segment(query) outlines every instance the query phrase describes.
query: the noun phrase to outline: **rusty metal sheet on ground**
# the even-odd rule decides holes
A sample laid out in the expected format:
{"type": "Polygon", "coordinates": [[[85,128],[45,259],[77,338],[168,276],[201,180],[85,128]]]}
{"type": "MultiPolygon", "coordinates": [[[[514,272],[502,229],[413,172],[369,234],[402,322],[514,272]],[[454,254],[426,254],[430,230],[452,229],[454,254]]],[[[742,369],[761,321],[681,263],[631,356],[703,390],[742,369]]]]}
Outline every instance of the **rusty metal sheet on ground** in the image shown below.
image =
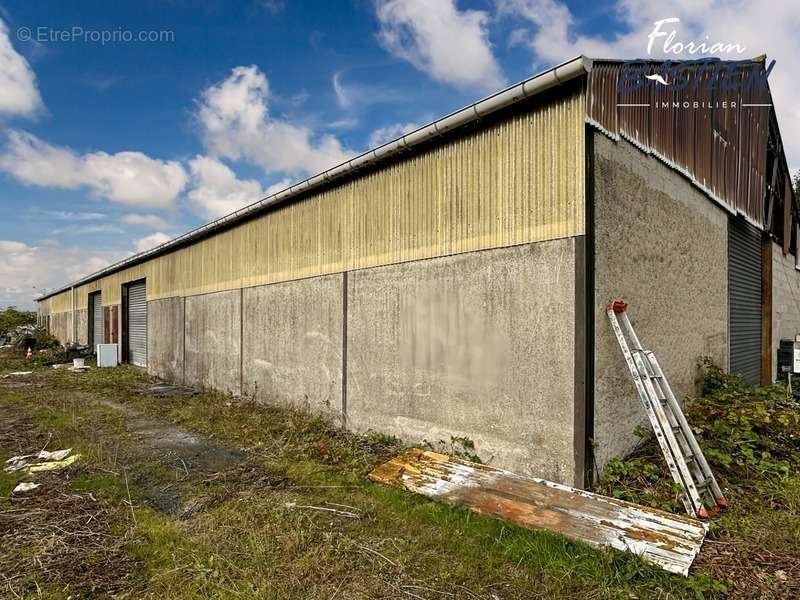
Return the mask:
{"type": "Polygon", "coordinates": [[[636,554],[670,572],[686,575],[703,542],[707,529],[705,524],[694,519],[610,498],[540,479],[523,476],[499,469],[454,458],[443,454],[416,449],[405,453],[375,468],[369,476],[372,480],[468,508],[476,512],[508,520],[527,528],[546,529],[595,546],[607,546],[636,554]]]}

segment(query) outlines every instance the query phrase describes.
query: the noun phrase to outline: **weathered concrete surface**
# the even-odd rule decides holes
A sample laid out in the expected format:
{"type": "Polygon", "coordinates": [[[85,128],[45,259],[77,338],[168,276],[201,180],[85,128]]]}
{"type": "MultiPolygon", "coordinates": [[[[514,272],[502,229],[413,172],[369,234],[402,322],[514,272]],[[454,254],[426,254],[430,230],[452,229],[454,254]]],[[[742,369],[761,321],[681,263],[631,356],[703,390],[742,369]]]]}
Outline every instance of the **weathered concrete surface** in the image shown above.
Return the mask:
{"type": "Polygon", "coordinates": [[[728,297],[727,290],[727,214],[677,172],[623,140],[616,143],[599,133],[594,133],[596,210],[595,379],[594,436],[597,463],[601,469],[609,459],[629,452],[638,440],[632,433],[637,424],[646,424],[646,418],[604,309],[611,297],[621,297],[630,303],[630,318],[643,344],[654,351],[678,398],[696,391],[698,358],[708,356],[727,369],[728,297]]]}
{"type": "Polygon", "coordinates": [[[347,423],[356,430],[381,430],[409,440],[450,441],[451,436],[467,436],[475,442],[477,455],[493,465],[562,482],[573,483],[575,465],[573,444],[574,396],[575,237],[558,240],[351,272],[348,276],[347,373],[347,423]]]}
{"type": "Polygon", "coordinates": [[[76,327],[76,343],[80,345],[89,345],[88,336],[88,309],[78,309],[75,311],[76,327]]]}
{"type": "Polygon", "coordinates": [[[309,408],[330,414],[340,415],[342,410],[342,335],[343,313],[343,274],[338,274],[245,289],[243,295],[244,335],[243,340],[243,393],[263,402],[274,402],[309,408]]]}
{"type": "Polygon", "coordinates": [[[184,298],[167,298],[148,302],[147,339],[148,373],[166,380],[182,383],[184,375],[184,298]]]}
{"type": "Polygon", "coordinates": [[[777,353],[779,345],[781,339],[794,340],[795,336],[800,333],[800,273],[795,266],[795,257],[791,254],[783,255],[781,246],[773,243],[772,248],[772,362],[773,379],[777,378],[777,353]]]}
{"type": "Polygon", "coordinates": [[[212,388],[237,395],[241,394],[241,343],[241,290],[186,297],[185,384],[212,388]]]}

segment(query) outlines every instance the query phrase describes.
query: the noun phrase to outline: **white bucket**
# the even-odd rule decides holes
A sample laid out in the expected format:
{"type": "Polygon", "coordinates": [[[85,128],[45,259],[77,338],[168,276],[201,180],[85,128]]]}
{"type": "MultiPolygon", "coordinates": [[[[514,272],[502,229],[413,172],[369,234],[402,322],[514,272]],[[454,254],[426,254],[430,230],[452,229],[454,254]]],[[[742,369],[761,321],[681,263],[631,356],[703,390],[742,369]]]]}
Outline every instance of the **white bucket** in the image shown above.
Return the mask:
{"type": "Polygon", "coordinates": [[[74,358],[73,361],[73,368],[84,368],[85,366],[85,359],[83,358],[74,358]]]}

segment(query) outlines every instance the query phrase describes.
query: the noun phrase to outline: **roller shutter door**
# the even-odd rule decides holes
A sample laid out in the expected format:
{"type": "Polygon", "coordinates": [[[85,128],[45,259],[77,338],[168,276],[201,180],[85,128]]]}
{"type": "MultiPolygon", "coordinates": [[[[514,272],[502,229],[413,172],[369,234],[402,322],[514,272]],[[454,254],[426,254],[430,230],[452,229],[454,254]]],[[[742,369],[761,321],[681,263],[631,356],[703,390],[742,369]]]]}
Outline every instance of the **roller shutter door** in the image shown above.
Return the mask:
{"type": "Polygon", "coordinates": [[[740,218],[731,218],[729,222],[729,321],[730,343],[730,372],[742,374],[749,385],[759,385],[761,377],[762,300],[761,289],[762,266],[761,261],[761,231],[740,218]]]}
{"type": "Polygon", "coordinates": [[[96,351],[96,345],[104,343],[104,325],[101,295],[99,292],[91,296],[92,320],[92,351],[96,351]]]}
{"type": "Polygon", "coordinates": [[[127,337],[129,362],[140,367],[147,367],[147,316],[146,283],[143,281],[128,285],[127,318],[128,333],[127,337]]]}

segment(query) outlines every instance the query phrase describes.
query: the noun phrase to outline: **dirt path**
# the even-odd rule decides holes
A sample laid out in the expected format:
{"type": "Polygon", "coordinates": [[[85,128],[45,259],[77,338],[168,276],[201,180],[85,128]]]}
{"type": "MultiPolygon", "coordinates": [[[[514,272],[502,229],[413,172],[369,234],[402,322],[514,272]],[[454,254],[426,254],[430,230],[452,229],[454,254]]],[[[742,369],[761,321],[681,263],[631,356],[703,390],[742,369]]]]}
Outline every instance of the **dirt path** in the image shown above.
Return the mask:
{"type": "Polygon", "coordinates": [[[145,501],[155,509],[169,514],[185,516],[198,508],[198,500],[184,491],[203,481],[231,479],[232,470],[245,462],[246,456],[243,452],[229,448],[219,443],[175,425],[163,419],[146,415],[135,409],[107,399],[97,399],[100,404],[124,416],[125,428],[134,438],[126,450],[131,454],[134,461],[143,464],[157,464],[164,470],[150,468],[139,474],[134,481],[145,501]],[[177,480],[168,475],[172,470],[176,474],[177,480]]]}
{"type": "MultiPolygon", "coordinates": [[[[184,519],[224,499],[235,481],[241,489],[248,457],[242,452],[107,398],[90,398],[80,395],[85,411],[92,403],[103,408],[103,418],[77,425],[77,413],[72,414],[77,431],[67,433],[53,428],[61,411],[42,409],[31,411],[7,402],[0,403],[0,450],[5,454],[30,454],[46,448],[82,446],[79,437],[115,439],[112,453],[98,448],[95,454],[109,469],[85,460],[63,471],[27,476],[20,474],[4,474],[4,489],[0,494],[0,597],[4,597],[3,584],[10,597],[41,589],[39,580],[53,584],[52,596],[130,593],[142,585],[137,579],[138,562],[129,549],[143,541],[136,528],[134,507],[138,501],[161,513],[184,519]],[[30,494],[9,493],[18,480],[35,481],[40,487],[30,494]],[[118,481],[111,482],[108,476],[125,481],[124,495],[118,481]],[[226,482],[228,487],[208,486],[207,482],[226,482]]],[[[28,395],[43,390],[43,384],[34,378],[13,378],[0,381],[0,389],[28,395]]]]}

